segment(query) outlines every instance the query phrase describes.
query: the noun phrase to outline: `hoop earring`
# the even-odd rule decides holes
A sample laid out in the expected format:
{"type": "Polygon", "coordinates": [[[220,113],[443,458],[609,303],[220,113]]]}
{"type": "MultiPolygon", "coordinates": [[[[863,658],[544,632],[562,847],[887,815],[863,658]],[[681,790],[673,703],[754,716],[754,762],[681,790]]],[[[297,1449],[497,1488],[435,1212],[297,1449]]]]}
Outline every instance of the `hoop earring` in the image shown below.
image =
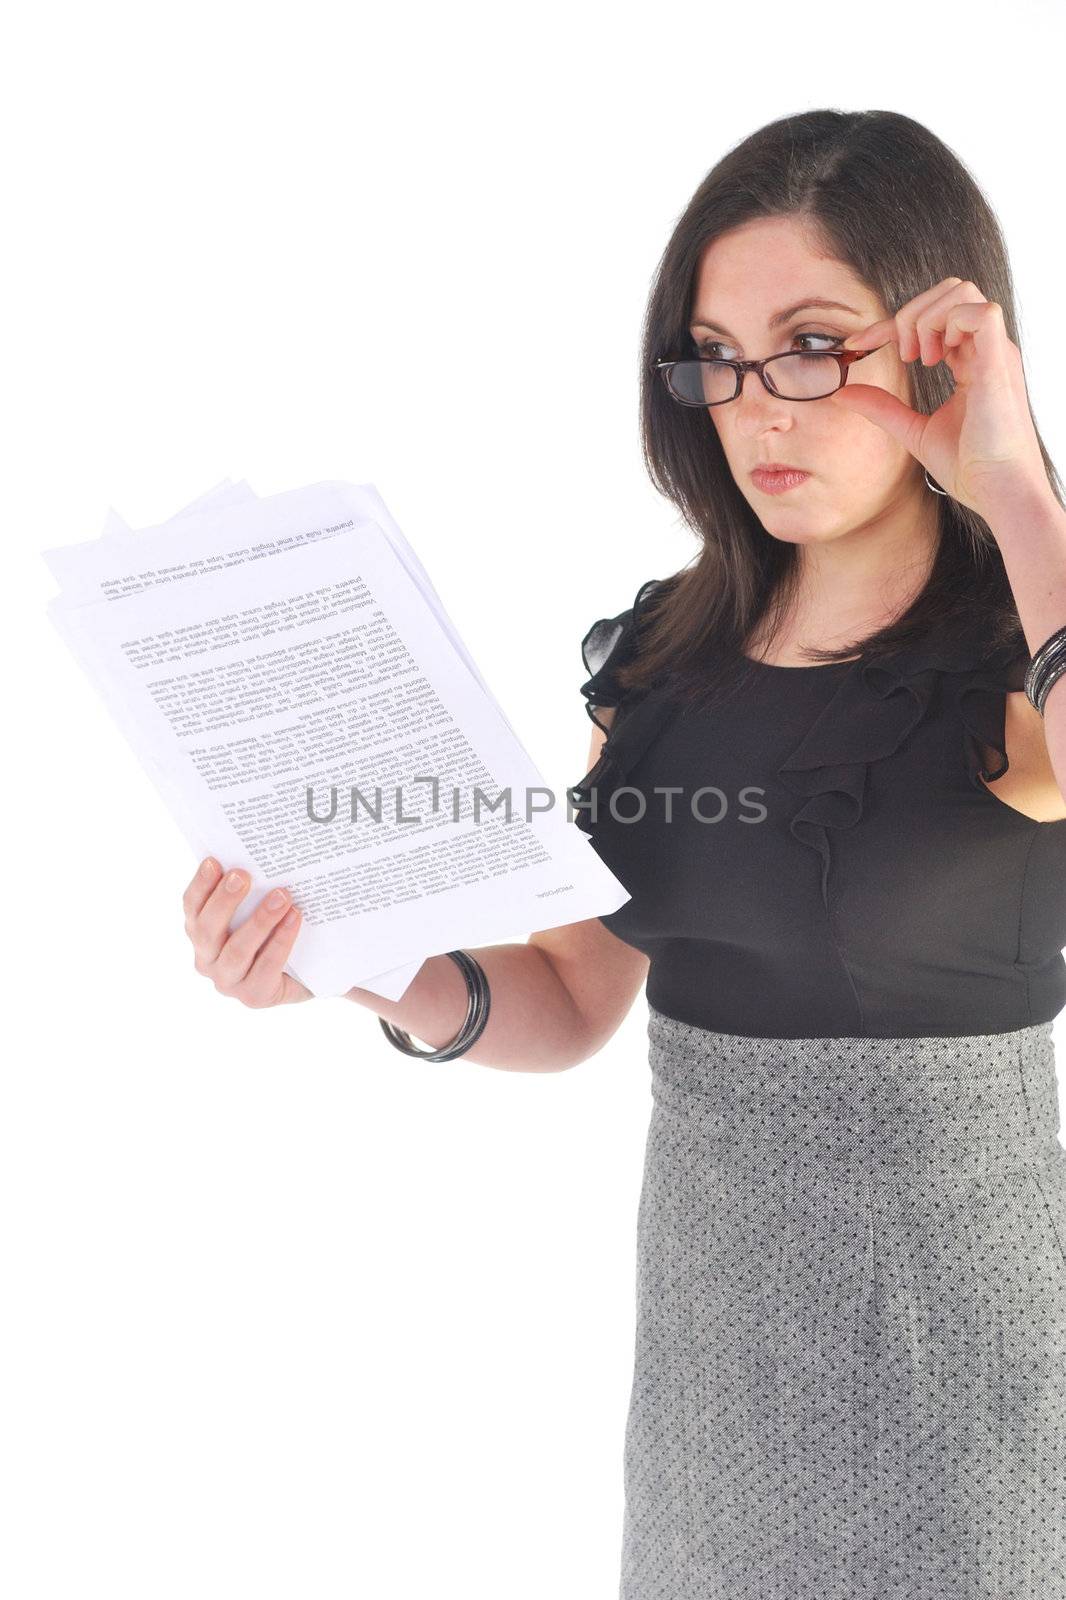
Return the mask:
{"type": "Polygon", "coordinates": [[[925,470],[925,480],[929,489],[938,494],[949,497],[948,492],[939,486],[935,481],[931,479],[927,470],[925,470]]]}

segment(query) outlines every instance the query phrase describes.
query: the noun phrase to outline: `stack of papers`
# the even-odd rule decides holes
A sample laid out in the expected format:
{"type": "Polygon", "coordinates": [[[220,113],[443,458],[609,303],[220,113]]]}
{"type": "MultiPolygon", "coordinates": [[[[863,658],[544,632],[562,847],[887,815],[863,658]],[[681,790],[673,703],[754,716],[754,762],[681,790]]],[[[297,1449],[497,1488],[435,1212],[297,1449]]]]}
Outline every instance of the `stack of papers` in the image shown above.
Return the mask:
{"type": "Polygon", "coordinates": [[[42,552],[61,589],[47,613],[117,721],[197,855],[246,869],[253,880],[229,926],[238,928],[272,886],[289,889],[303,922],[286,970],[317,996],[338,996],[355,986],[398,1000],[428,956],[610,913],[631,898],[573,823],[568,797],[545,784],[450,621],[420,562],[372,486],[330,481],[265,498],[227,480],[161,525],[133,531],[112,512],[99,539],[42,552]]]}

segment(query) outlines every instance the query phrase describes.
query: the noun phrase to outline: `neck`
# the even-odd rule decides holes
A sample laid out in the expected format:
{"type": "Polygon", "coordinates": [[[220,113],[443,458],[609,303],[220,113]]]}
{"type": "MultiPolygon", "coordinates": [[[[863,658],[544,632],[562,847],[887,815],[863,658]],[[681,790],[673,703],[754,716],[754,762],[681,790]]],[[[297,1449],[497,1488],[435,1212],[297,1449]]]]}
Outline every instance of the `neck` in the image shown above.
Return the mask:
{"type": "Polygon", "coordinates": [[[938,509],[932,494],[925,490],[922,479],[923,495],[915,501],[909,495],[907,507],[893,506],[883,514],[827,541],[811,541],[798,547],[798,565],[792,601],[781,625],[781,638],[829,649],[880,630],[906,610],[925,584],[934,563],[939,539],[938,509]]]}

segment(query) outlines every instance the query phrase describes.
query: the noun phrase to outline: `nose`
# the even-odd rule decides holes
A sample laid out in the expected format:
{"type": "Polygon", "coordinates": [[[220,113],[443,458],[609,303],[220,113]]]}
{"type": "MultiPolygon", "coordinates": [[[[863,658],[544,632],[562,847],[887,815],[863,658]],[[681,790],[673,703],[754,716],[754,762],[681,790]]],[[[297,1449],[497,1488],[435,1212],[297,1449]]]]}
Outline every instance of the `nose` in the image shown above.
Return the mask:
{"type": "Polygon", "coordinates": [[[794,414],[788,402],[773,394],[765,385],[757,373],[749,371],[742,374],[740,393],[732,403],[735,414],[734,422],[738,432],[746,436],[754,436],[769,427],[786,429],[792,425],[794,414]]]}

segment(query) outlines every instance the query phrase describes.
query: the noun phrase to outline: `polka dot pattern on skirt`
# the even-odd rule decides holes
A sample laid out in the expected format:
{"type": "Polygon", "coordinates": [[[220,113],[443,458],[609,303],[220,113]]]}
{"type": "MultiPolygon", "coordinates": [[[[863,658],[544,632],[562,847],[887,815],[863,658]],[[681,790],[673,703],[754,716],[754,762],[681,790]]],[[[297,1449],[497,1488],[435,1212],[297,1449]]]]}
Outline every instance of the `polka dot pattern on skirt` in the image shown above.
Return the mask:
{"type": "Polygon", "coordinates": [[[954,1037],[775,1039],[709,1032],[648,1009],[653,1102],[638,1215],[636,1346],[624,1452],[625,1510],[619,1600],[1066,1600],[1066,1151],[1061,1143],[1051,1022],[1001,1034],[954,1037]]]}

